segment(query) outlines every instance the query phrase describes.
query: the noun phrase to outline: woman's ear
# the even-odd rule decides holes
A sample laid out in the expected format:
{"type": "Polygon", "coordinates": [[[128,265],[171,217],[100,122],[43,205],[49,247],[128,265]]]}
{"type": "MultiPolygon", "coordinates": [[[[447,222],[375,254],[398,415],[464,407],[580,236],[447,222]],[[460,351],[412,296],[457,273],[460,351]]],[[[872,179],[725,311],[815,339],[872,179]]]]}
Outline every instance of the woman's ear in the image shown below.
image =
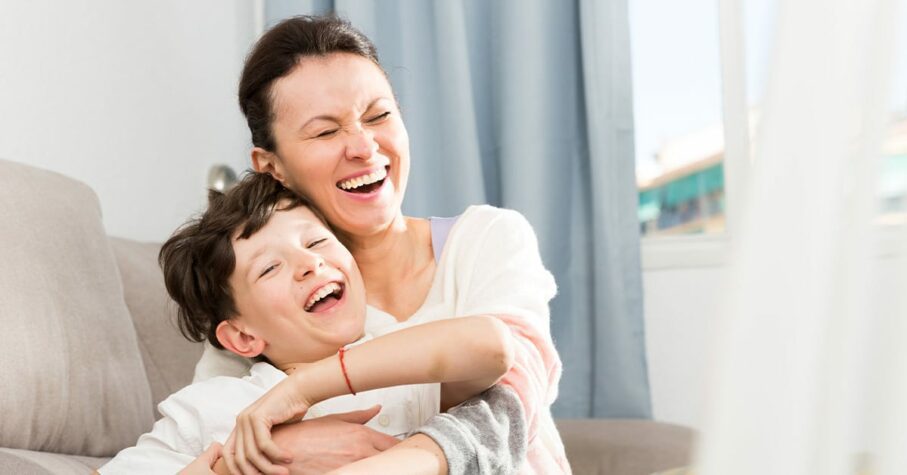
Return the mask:
{"type": "Polygon", "coordinates": [[[256,357],[262,354],[267,344],[265,341],[258,337],[244,331],[232,320],[228,320],[220,322],[216,329],[216,336],[221,345],[228,350],[240,356],[251,358],[256,357]]]}
{"type": "Polygon", "coordinates": [[[279,159],[275,154],[260,147],[254,147],[251,152],[251,158],[253,169],[259,173],[267,173],[286,187],[287,185],[283,168],[279,159]]]}

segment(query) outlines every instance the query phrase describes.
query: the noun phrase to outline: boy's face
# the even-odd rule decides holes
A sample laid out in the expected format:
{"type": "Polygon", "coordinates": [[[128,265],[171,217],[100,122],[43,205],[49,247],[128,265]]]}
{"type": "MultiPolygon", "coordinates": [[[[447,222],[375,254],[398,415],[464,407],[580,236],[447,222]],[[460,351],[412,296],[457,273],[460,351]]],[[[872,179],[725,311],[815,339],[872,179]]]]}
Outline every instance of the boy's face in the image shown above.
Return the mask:
{"type": "Polygon", "coordinates": [[[366,310],[365,291],[361,275],[352,256],[333,234],[307,207],[300,206],[286,211],[276,211],[265,225],[247,239],[232,239],[236,265],[230,281],[239,315],[229,322],[240,330],[264,342],[263,354],[277,366],[301,362],[312,362],[335,353],[342,346],[362,337],[366,310]]]}

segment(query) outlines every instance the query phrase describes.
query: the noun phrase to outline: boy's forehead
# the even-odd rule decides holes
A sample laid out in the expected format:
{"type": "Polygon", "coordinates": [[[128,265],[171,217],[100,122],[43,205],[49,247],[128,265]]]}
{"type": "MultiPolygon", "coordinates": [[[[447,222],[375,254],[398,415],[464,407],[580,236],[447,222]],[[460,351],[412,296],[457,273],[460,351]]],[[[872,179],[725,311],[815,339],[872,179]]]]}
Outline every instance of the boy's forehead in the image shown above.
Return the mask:
{"type": "Polygon", "coordinates": [[[252,257],[260,253],[262,247],[266,247],[271,240],[282,237],[288,234],[295,236],[321,232],[327,229],[318,217],[305,206],[298,206],[288,210],[276,210],[269,218],[264,226],[245,239],[239,238],[240,229],[235,233],[232,239],[233,246],[235,251],[244,250],[244,254],[253,253],[252,257]]]}

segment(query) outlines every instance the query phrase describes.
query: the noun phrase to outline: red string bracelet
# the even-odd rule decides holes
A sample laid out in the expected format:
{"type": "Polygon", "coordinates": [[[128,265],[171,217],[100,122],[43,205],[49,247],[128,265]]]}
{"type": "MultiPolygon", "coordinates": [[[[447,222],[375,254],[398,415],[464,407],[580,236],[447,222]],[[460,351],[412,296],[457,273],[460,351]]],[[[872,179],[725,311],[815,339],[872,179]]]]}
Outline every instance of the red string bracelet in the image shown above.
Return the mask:
{"type": "Polygon", "coordinates": [[[352,395],[357,395],[351,384],[345,365],[344,360],[344,356],[345,348],[341,347],[338,352],[342,372],[346,383],[349,390],[352,395]]]}

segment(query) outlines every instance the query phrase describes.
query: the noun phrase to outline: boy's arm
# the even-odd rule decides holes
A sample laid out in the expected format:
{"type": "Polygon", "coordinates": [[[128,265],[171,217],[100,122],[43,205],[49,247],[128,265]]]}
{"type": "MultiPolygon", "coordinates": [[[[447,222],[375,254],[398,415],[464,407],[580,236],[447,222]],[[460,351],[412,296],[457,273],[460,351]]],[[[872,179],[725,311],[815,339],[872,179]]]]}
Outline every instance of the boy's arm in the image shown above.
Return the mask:
{"type": "MultiPolygon", "coordinates": [[[[357,392],[398,385],[441,382],[443,407],[450,407],[490,387],[510,369],[513,359],[513,338],[508,327],[496,318],[489,316],[469,316],[421,324],[379,337],[345,351],[343,364],[353,390],[357,392]]],[[[314,363],[299,365],[290,375],[237,417],[235,429],[226,443],[225,456],[230,467],[254,468],[266,472],[276,469],[272,461],[291,459],[291,455],[271,441],[270,431],[273,426],[301,416],[313,405],[321,401],[350,392],[338,356],[334,355],[314,363]],[[233,447],[240,440],[245,449],[242,458],[234,458],[233,447]]]]}
{"type": "MultiPolygon", "coordinates": [[[[468,316],[416,325],[374,339],[344,351],[344,365],[353,390],[360,391],[407,384],[442,383],[442,411],[456,405],[494,385],[512,366],[514,349],[510,329],[496,318],[488,316],[468,316]]],[[[313,404],[349,392],[336,355],[302,368],[288,379],[295,381],[297,391],[313,404]]]]}

